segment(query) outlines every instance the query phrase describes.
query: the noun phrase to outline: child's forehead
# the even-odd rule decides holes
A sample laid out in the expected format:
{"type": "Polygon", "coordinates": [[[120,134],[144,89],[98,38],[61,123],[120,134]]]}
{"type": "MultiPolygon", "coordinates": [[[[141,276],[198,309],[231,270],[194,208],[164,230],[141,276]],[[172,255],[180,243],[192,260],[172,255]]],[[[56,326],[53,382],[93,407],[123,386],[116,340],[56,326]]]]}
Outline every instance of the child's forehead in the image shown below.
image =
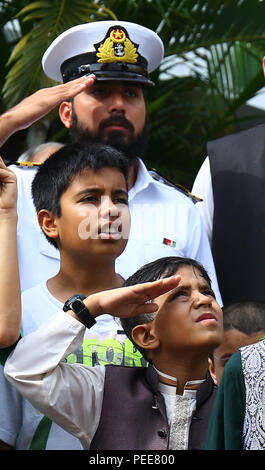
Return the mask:
{"type": "Polygon", "coordinates": [[[86,167],[83,169],[77,172],[72,175],[70,185],[72,185],[76,182],[81,183],[79,182],[84,182],[88,185],[97,181],[102,181],[100,182],[111,184],[111,183],[115,184],[118,182],[122,182],[125,186],[126,184],[125,178],[122,172],[118,168],[105,166],[99,169],[94,169],[90,167],[86,167]]]}
{"type": "Polygon", "coordinates": [[[181,265],[176,271],[174,274],[177,275],[177,274],[181,276],[180,285],[184,283],[190,282],[195,280],[199,282],[200,283],[209,285],[209,283],[201,271],[197,267],[190,265],[181,265]]]}
{"type": "Polygon", "coordinates": [[[204,288],[205,286],[210,287],[209,283],[204,277],[200,270],[193,266],[188,265],[184,265],[178,268],[173,275],[180,275],[181,277],[180,281],[177,287],[170,291],[162,295],[161,298],[165,298],[170,297],[173,293],[177,291],[181,288],[204,288]]]}

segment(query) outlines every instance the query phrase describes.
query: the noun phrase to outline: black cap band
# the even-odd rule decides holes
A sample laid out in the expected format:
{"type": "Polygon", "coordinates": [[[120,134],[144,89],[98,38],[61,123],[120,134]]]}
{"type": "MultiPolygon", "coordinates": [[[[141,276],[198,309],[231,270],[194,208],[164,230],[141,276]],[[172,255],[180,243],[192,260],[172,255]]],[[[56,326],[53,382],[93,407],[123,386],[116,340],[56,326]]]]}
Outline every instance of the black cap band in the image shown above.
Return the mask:
{"type": "Polygon", "coordinates": [[[99,81],[117,80],[134,81],[148,85],[155,85],[150,79],[147,70],[147,61],[142,57],[138,64],[120,63],[101,63],[95,62],[95,53],[90,53],[82,54],[66,60],[61,66],[61,72],[64,83],[88,74],[94,73],[99,81]]]}

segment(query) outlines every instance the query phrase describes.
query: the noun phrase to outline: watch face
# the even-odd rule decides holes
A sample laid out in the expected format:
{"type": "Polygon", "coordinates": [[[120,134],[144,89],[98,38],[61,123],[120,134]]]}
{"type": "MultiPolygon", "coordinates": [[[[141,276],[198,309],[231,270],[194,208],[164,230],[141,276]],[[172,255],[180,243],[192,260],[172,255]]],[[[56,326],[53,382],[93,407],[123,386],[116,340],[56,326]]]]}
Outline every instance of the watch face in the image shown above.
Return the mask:
{"type": "Polygon", "coordinates": [[[83,294],[76,294],[72,296],[65,302],[63,309],[63,311],[67,311],[71,309],[72,309],[72,307],[76,308],[76,313],[80,312],[83,308],[84,310],[84,304],[83,306],[82,301],[87,297],[83,294]]]}

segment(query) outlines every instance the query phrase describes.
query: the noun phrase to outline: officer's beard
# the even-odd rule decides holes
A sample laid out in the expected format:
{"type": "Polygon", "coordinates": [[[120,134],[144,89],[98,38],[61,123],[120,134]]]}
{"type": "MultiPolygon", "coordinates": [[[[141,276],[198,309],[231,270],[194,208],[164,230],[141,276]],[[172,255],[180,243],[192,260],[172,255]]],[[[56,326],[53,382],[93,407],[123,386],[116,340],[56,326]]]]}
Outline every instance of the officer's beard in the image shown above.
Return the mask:
{"type": "Polygon", "coordinates": [[[83,128],[78,121],[76,113],[73,108],[72,121],[72,125],[69,132],[73,142],[86,143],[102,143],[110,145],[119,150],[126,156],[130,165],[134,163],[138,157],[143,158],[148,143],[149,131],[148,119],[146,118],[145,124],[142,132],[136,136],[134,133],[134,126],[122,115],[117,115],[109,117],[101,122],[97,133],[92,133],[88,128],[83,128]],[[130,138],[121,131],[102,132],[106,129],[106,126],[117,122],[121,123],[124,127],[130,131],[130,138]]]}

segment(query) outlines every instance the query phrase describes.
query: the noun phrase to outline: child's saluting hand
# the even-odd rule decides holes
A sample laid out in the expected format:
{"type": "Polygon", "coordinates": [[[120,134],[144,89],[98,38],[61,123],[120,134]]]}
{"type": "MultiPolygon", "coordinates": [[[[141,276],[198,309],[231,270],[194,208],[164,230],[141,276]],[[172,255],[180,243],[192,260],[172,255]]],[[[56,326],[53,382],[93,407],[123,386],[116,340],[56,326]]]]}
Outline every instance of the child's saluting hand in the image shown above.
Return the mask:
{"type": "Polygon", "coordinates": [[[17,183],[16,176],[4,163],[0,156],[0,215],[4,215],[16,213],[17,203],[17,183]]]}

